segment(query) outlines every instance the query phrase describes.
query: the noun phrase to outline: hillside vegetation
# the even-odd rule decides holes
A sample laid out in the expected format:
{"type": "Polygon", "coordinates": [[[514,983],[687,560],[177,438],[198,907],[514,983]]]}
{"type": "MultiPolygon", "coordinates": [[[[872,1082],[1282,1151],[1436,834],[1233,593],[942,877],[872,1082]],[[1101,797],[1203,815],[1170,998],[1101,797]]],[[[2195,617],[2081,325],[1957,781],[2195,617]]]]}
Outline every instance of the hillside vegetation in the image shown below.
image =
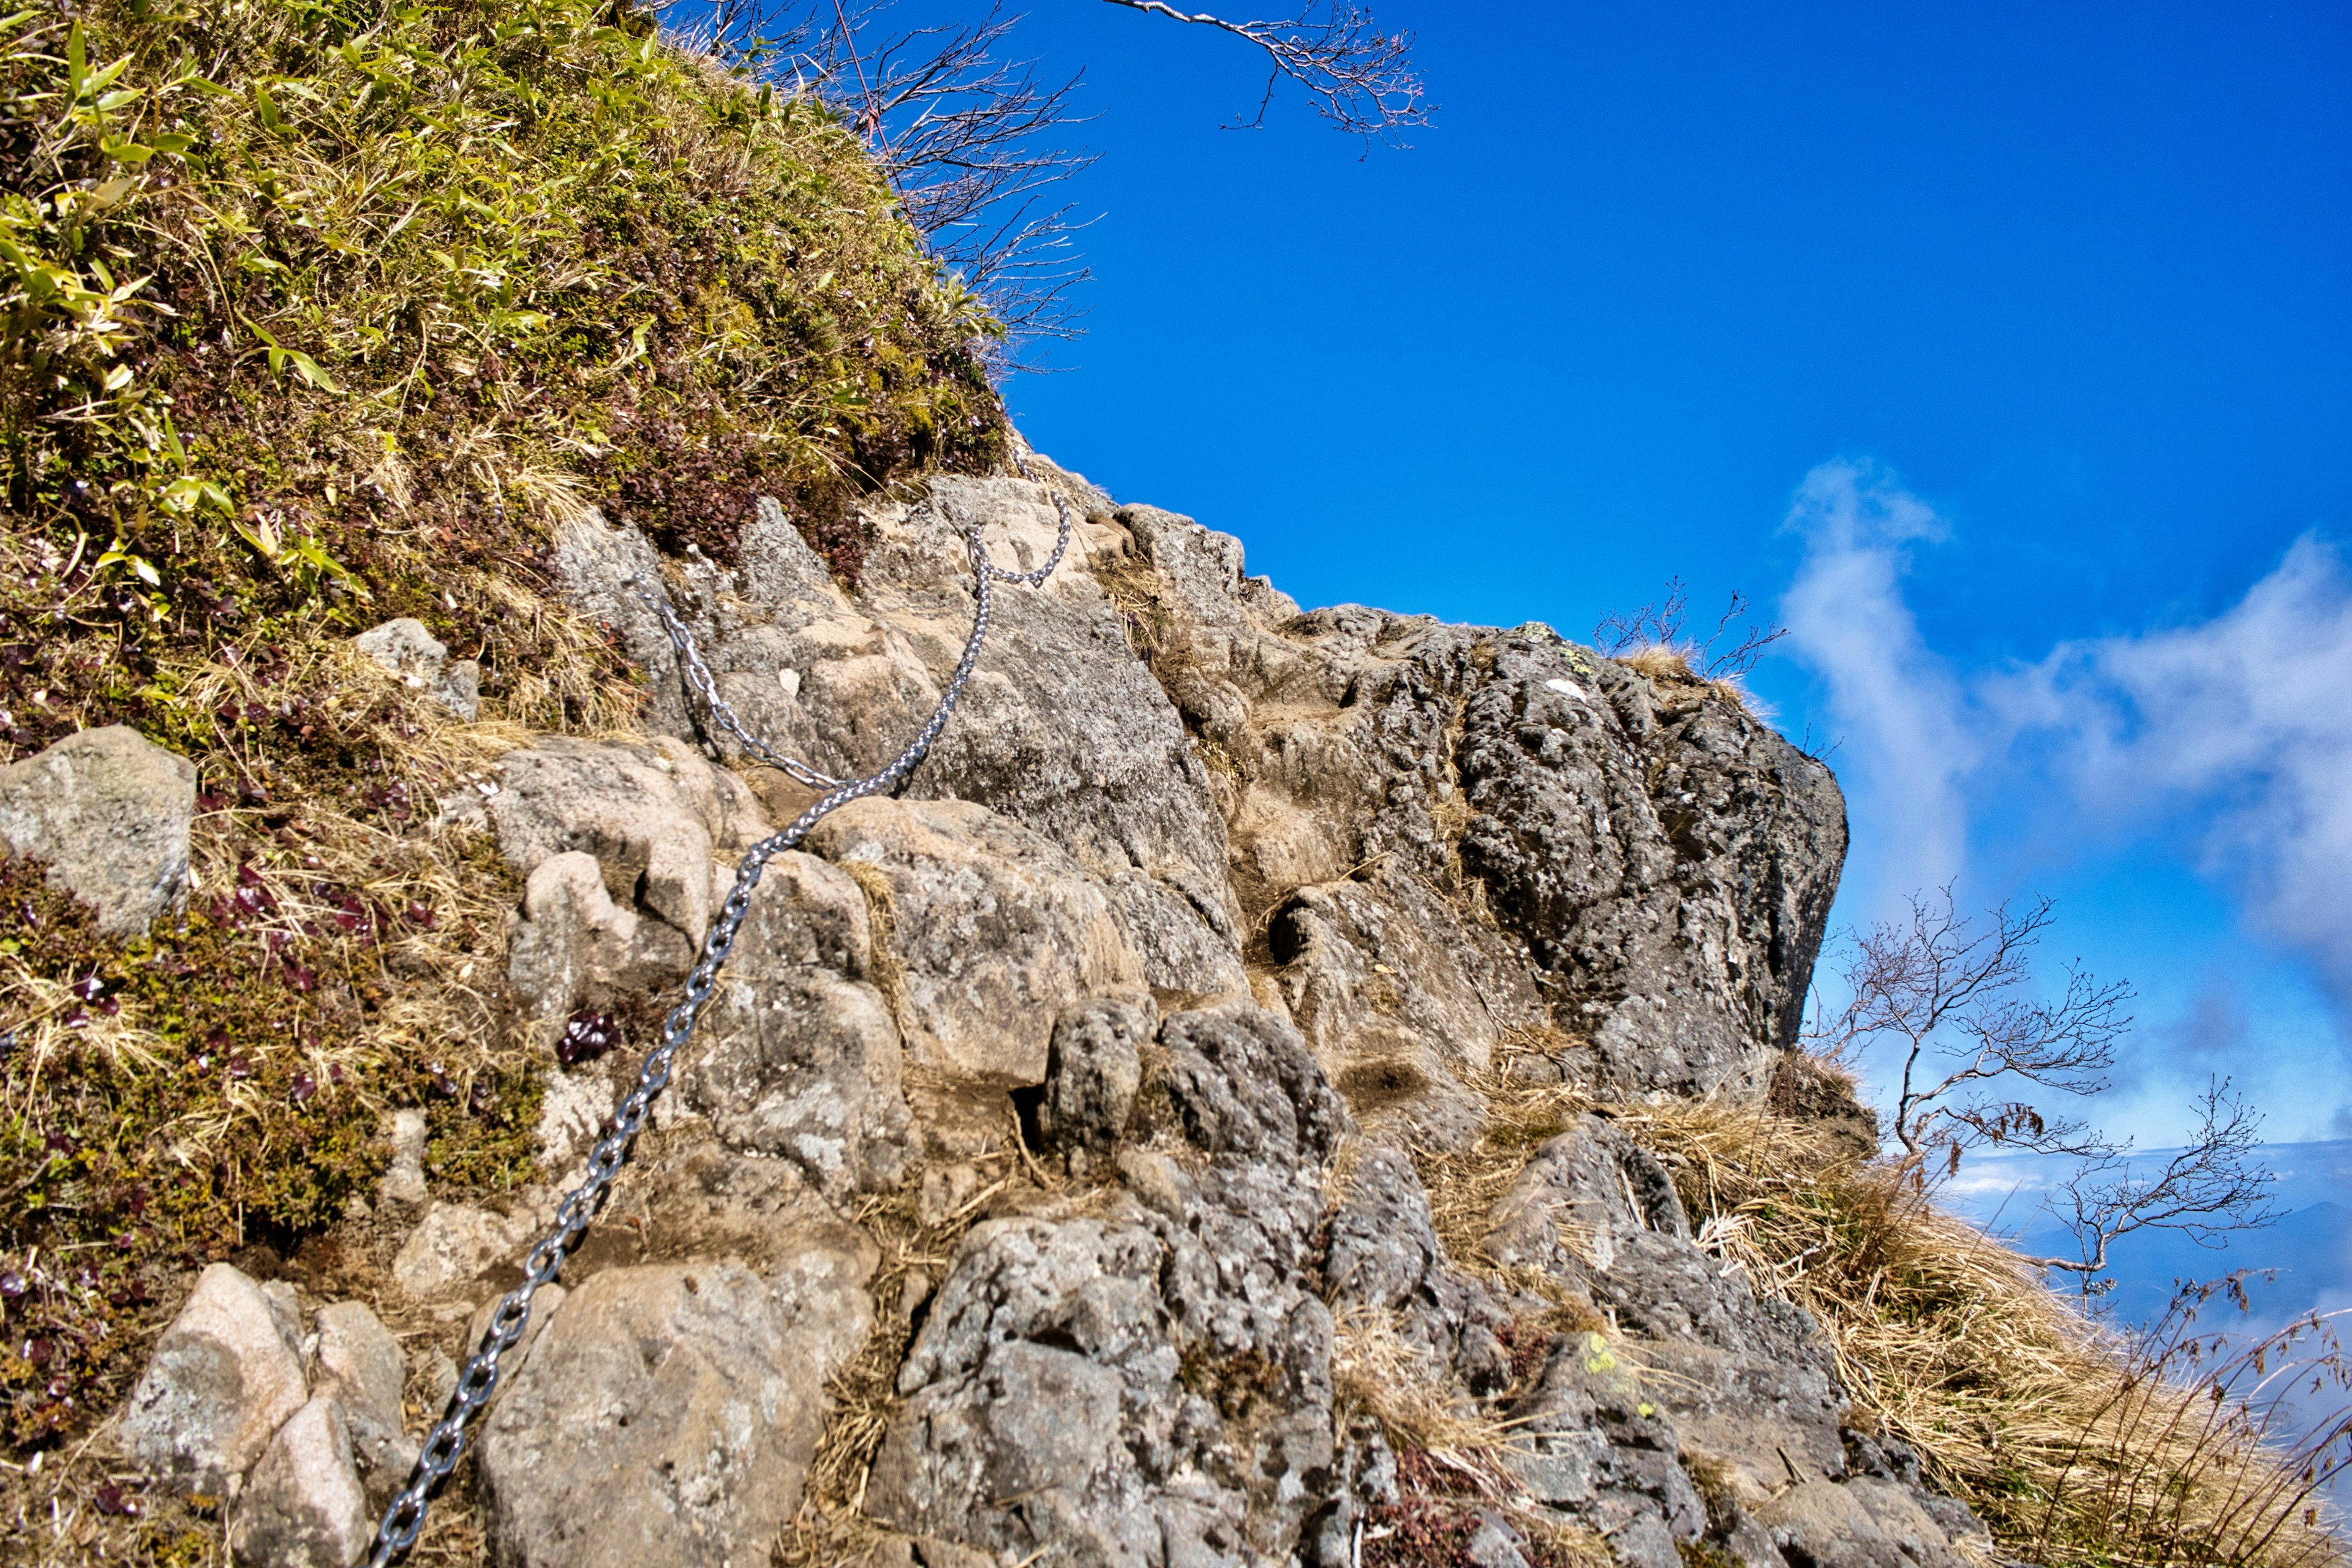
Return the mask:
{"type": "Polygon", "coordinates": [[[128,945],[106,941],[31,868],[6,867],[0,971],[9,1097],[0,1118],[0,1424],[17,1444],[74,1431],[119,1388],[135,1329],[185,1264],[314,1233],[375,1174],[374,1131],[387,1105],[427,1106],[441,1181],[502,1185],[530,1168],[531,1051],[499,1028],[489,975],[515,891],[492,855],[460,856],[416,831],[467,770],[526,731],[625,725],[636,697],[600,637],[541,598],[549,522],[600,503],[666,543],[724,557],[755,493],[777,495],[838,571],[854,579],[864,548],[849,504],[919,468],[983,468],[1000,450],[1003,419],[974,348],[996,329],[976,301],[935,270],[859,142],[817,105],[753,89],[663,43],[646,16],[611,3],[100,2],[20,11],[0,22],[0,763],[88,726],[126,722],[199,765],[195,890],[184,923],[128,945]],[[466,727],[351,654],[352,634],[404,615],[481,665],[484,723],[466,727]]]}

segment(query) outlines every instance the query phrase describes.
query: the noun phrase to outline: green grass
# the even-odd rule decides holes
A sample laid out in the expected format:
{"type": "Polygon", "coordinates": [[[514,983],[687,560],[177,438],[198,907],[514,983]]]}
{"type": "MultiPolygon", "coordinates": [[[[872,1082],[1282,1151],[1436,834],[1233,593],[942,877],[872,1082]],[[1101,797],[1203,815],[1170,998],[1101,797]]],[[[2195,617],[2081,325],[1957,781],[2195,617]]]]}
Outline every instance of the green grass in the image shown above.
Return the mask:
{"type": "Polygon", "coordinates": [[[591,504],[724,561],[758,494],[774,494],[845,578],[863,561],[854,502],[913,473],[994,464],[1006,426],[977,351],[999,329],[924,253],[860,142],[815,104],[780,98],[667,46],[628,5],[583,0],[367,4],[353,0],[94,0],[0,17],[0,763],[91,724],[126,722],[196,763],[205,802],[194,836],[203,888],[148,940],[109,942],[27,865],[0,866],[0,1437],[47,1445],[88,1425],[136,1367],[142,1334],[190,1265],[263,1239],[288,1250],[334,1221],[376,1176],[384,1110],[427,1109],[430,1174],[449,1191],[494,1191],[530,1176],[541,1042],[505,1025],[496,1001],[511,879],[485,844],[430,831],[434,800],[522,730],[598,730],[628,721],[636,690],[602,634],[560,610],[544,573],[555,526],[591,504]],[[404,614],[484,667],[484,724],[465,731],[347,654],[352,634],[404,614]]]}

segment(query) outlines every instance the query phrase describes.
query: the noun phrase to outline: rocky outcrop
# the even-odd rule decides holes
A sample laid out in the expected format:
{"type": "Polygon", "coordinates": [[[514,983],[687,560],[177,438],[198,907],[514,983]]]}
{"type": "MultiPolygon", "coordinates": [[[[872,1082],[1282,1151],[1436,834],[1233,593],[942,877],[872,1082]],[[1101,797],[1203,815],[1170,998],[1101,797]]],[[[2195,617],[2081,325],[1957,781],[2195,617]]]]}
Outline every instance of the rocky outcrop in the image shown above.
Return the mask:
{"type": "MultiPolygon", "coordinates": [[[[866,574],[845,588],[769,504],[727,564],[663,561],[640,535],[588,515],[562,529],[553,563],[570,596],[648,668],[650,741],[534,739],[442,808],[443,830],[483,832],[522,883],[504,963],[516,1022],[562,1053],[540,1110],[548,1174],[572,1167],[625,1088],[629,1055],[602,1053],[668,1006],[747,847],[815,797],[712,725],[636,584],[660,582],[742,721],[825,774],[863,773],[889,759],[936,703],[971,624],[968,528],[1016,570],[1042,563],[1058,527],[1051,484],[1081,510],[1070,554],[1040,589],[1005,588],[963,706],[907,788],[845,806],[767,865],[733,951],[635,1161],[511,1352],[478,1447],[481,1532],[498,1563],[747,1563],[815,1530],[863,1563],[1357,1568],[1418,1519],[1477,1563],[1532,1564],[1566,1536],[1635,1564],[1944,1563],[1974,1526],[1897,1448],[1857,1435],[1820,1328],[1693,1234],[1670,1172],[1605,1116],[1490,1127],[1493,1096],[1530,1079],[1576,1088],[1592,1102],[1795,1093],[1787,1056],[1844,846],[1835,783],[1720,690],[1617,665],[1535,626],[1502,631],[1346,606],[1307,612],[1245,567],[1238,541],[1055,476],[953,479],[869,507],[866,574]],[[1372,1414],[1365,1347],[1440,1421],[1498,1424],[1474,1494],[1414,1494],[1434,1461],[1372,1414]],[[1475,1185],[1445,1175],[1456,1156],[1504,1163],[1475,1185]]],[[[159,1355],[147,1426],[155,1467],[250,1489],[246,1539],[331,1557],[349,1485],[379,1505],[415,1455],[397,1349],[362,1307],[320,1310],[312,1357],[253,1402],[159,1355]]],[[[405,1368],[414,1391],[441,1400],[561,1189],[531,1186],[489,1208],[428,1191],[423,1118],[406,1111],[381,1199],[388,1296],[431,1346],[405,1368]]],[[[236,1298],[243,1356],[299,1344],[257,1290],[236,1298]]]]}
{"type": "Polygon", "coordinates": [[[1246,1003],[1171,1016],[1160,1029],[1160,1136],[1128,1153],[1128,1187],[1096,1214],[1044,1213],[982,1223],[965,1239],[898,1378],[903,1402],[875,1464],[867,1503],[877,1517],[908,1531],[1020,1559],[1049,1548],[1081,1565],[1248,1562],[1288,1553],[1331,1492],[1336,1443],[1330,1378],[1332,1319],[1318,1296],[1314,1237],[1321,1205],[1313,1173],[1334,1150],[1347,1116],[1294,1030],[1246,1003]]]}
{"type": "Polygon", "coordinates": [[[494,1560],[503,1564],[620,1568],[652,1563],[717,1568],[761,1548],[797,1508],[808,1461],[824,1423],[825,1379],[865,1341],[872,1308],[862,1288],[868,1262],[809,1237],[788,1268],[763,1275],[732,1263],[639,1266],[598,1272],[566,1297],[484,1427],[480,1451],[483,1504],[494,1560]]]}
{"type": "Polygon", "coordinates": [[[195,767],[123,726],[110,726],[71,734],[30,758],[0,768],[0,858],[18,856],[47,863],[49,883],[95,909],[100,931],[117,935],[143,934],[155,918],[178,906],[185,895],[196,787],[195,767]]]}

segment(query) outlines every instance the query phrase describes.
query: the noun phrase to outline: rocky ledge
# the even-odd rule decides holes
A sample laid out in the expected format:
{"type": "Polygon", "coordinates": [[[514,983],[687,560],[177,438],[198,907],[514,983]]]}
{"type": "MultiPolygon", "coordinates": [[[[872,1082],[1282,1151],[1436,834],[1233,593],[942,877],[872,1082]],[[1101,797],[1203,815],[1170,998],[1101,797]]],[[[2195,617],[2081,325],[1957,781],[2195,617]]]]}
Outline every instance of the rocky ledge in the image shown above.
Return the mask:
{"type": "MultiPolygon", "coordinates": [[[[1485,1130],[1504,1085],[1552,1084],[1598,1111],[1674,1097],[1760,1098],[1788,1057],[1844,849],[1843,804],[1830,773],[1704,683],[1651,679],[1533,626],[1498,631],[1347,606],[1307,612],[1245,567],[1234,539],[1051,475],[1083,518],[1072,552],[1040,590],[1007,589],[963,709],[908,790],[845,807],[771,868],[712,1006],[632,1169],[509,1364],[471,1464],[442,1502],[441,1551],[517,1565],[761,1563],[1184,1565],[1622,1563],[1929,1568],[1980,1556],[1976,1521],[1923,1486],[1915,1459],[1857,1431],[1822,1330],[1692,1231],[1671,1170],[1591,1108],[1497,1157],[1485,1130]],[[1473,1195],[1443,1185],[1449,1159],[1483,1150],[1492,1181],[1473,1195]]],[[[732,857],[812,797],[713,738],[630,578],[660,572],[737,713],[826,773],[882,763],[935,702],[972,614],[964,530],[1017,569],[1042,562],[1056,530],[1051,492],[1022,479],[938,479],[921,500],[876,506],[863,584],[845,589],[770,505],[730,563],[662,561],[641,535],[590,517],[569,528],[557,563],[574,606],[612,626],[655,680],[642,739],[537,739],[442,811],[441,832],[482,835],[523,880],[505,963],[518,1022],[544,1041],[673,989],[730,883],[732,857]]],[[[128,1448],[162,1482],[230,1499],[232,1547],[245,1563],[351,1563],[496,1298],[625,1080],[624,1055],[572,1054],[551,1074],[541,1135],[550,1183],[499,1213],[436,1200],[419,1173],[420,1121],[402,1121],[374,1220],[391,1229],[382,1314],[213,1267],[161,1343],[121,1423],[128,1448]]],[[[396,626],[367,650],[467,706],[434,650],[396,626]]]]}

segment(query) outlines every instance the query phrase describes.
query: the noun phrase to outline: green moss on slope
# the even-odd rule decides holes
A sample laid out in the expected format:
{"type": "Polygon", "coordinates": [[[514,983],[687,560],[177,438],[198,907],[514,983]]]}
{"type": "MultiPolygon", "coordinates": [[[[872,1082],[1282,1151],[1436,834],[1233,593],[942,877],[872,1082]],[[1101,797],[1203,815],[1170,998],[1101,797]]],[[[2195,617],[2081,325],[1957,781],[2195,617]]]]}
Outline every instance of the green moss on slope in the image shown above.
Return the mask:
{"type": "Polygon", "coordinates": [[[384,1110],[420,1104],[431,1118],[430,1173],[446,1187],[493,1191],[530,1175],[541,1043],[506,1025],[497,993],[510,879],[480,842],[434,826],[434,802],[527,729],[596,730],[628,721],[635,689],[604,638],[550,603],[543,567],[555,524],[593,504],[723,560],[757,494],[775,494],[845,576],[863,557],[850,504],[909,473],[993,464],[1004,422],[976,352],[996,325],[928,259],[860,142],[818,106],[758,90],[660,41],[646,16],[604,0],[98,0],[25,9],[0,23],[0,763],[88,725],[124,721],[197,763],[205,799],[194,846],[201,883],[184,919],[135,943],[108,942],[29,866],[0,866],[0,1436],[41,1444],[87,1423],[119,1389],[174,1280],[192,1264],[264,1239],[291,1252],[373,1181],[384,1110]],[[352,633],[406,614],[484,668],[484,723],[464,727],[349,654],[352,633]]]}

